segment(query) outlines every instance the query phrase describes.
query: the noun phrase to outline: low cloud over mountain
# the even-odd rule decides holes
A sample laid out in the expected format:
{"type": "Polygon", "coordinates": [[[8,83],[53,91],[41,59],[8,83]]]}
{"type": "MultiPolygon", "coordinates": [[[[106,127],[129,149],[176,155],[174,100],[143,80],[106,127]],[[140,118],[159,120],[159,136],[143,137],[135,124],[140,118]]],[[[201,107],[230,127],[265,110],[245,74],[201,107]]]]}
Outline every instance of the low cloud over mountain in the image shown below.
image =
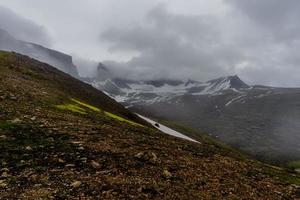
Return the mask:
{"type": "MultiPolygon", "coordinates": [[[[13,0],[3,0],[0,4],[12,10],[1,8],[1,21],[0,26],[18,39],[43,44],[48,47],[52,43],[51,48],[89,60],[104,63],[116,77],[135,79],[195,79],[204,81],[222,76],[236,74],[250,84],[260,84],[276,86],[291,86],[296,87],[300,85],[300,80],[298,76],[300,60],[298,54],[300,47],[300,26],[298,22],[300,2],[296,0],[292,0],[287,2],[279,0],[210,0],[192,0],[188,2],[176,0],[171,2],[166,0],[134,0],[125,2],[115,0],[63,1],[55,0],[45,3],[32,0],[23,1],[13,0]],[[51,43],[48,34],[44,27],[51,32],[51,43]]],[[[96,70],[97,64],[80,66],[79,72],[84,75],[89,75],[96,70]]]]}
{"type": "Polygon", "coordinates": [[[16,13],[9,9],[5,7],[0,6],[0,29],[1,29],[5,30],[18,39],[30,42],[37,43],[42,45],[51,46],[51,40],[49,35],[44,27],[39,25],[28,19],[26,19],[20,16],[16,13]]]}

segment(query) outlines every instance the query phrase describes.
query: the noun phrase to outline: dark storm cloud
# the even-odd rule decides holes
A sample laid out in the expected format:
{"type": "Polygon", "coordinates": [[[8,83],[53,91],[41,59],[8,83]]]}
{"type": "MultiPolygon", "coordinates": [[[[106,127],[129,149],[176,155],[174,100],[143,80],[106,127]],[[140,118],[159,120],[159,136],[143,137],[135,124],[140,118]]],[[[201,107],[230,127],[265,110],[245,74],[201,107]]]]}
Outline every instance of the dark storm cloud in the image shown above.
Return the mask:
{"type": "Polygon", "coordinates": [[[242,36],[243,41],[240,45],[240,49],[248,56],[247,61],[249,66],[246,66],[239,72],[253,82],[281,86],[293,86],[300,85],[299,72],[300,74],[300,60],[298,52],[300,51],[300,25],[299,21],[300,17],[300,1],[296,0],[283,1],[279,0],[226,0],[233,8],[233,12],[238,13],[239,17],[247,24],[247,27],[241,26],[240,29],[246,28],[247,32],[242,36]]]}
{"type": "Polygon", "coordinates": [[[168,11],[165,6],[160,5],[151,10],[147,15],[143,24],[134,26],[124,29],[112,28],[102,33],[101,38],[111,42],[111,51],[125,51],[129,50],[138,52],[138,56],[133,57],[130,61],[121,63],[109,61],[104,62],[112,68],[127,70],[127,74],[130,78],[143,79],[172,78],[170,79],[183,78],[209,79],[217,76],[226,75],[232,73],[232,67],[242,56],[229,45],[222,42],[218,22],[215,18],[208,16],[190,16],[179,14],[175,14],[168,11]]]}
{"type": "Polygon", "coordinates": [[[283,1],[281,0],[229,0],[229,2],[237,8],[243,13],[256,23],[262,28],[268,31],[270,35],[279,41],[279,42],[283,40],[291,41],[300,38],[299,34],[300,26],[299,22],[300,14],[299,9],[300,11],[300,1],[296,0],[283,1]]]}
{"type": "Polygon", "coordinates": [[[299,22],[300,12],[299,13],[300,5],[300,1],[296,0],[283,1],[279,0],[250,0],[252,1],[244,0],[227,0],[228,3],[233,6],[236,10],[256,24],[260,32],[265,31],[264,33],[267,33],[270,38],[268,39],[275,39],[279,42],[291,41],[299,39],[300,35],[299,34],[300,26],[299,22]]]}
{"type": "Polygon", "coordinates": [[[36,43],[43,45],[50,46],[51,42],[50,38],[48,35],[46,31],[43,27],[38,25],[33,22],[18,15],[9,9],[4,7],[0,6],[0,29],[2,29],[8,32],[16,38],[20,40],[36,43]]]}
{"type": "Polygon", "coordinates": [[[300,71],[299,65],[300,61],[298,54],[300,50],[300,24],[298,20],[300,16],[300,1],[292,0],[289,5],[279,0],[266,0],[262,1],[256,0],[227,0],[229,8],[225,15],[218,17],[214,15],[186,15],[170,12],[164,5],[160,5],[149,11],[142,23],[124,28],[110,28],[101,34],[101,39],[110,42],[110,51],[115,52],[135,51],[137,55],[127,62],[120,62],[106,61],[105,63],[120,76],[141,79],[152,79],[169,78],[173,79],[184,78],[191,78],[201,80],[205,80],[231,74],[238,74],[250,84],[264,84],[278,86],[291,86],[300,85],[299,75],[300,71]]]}

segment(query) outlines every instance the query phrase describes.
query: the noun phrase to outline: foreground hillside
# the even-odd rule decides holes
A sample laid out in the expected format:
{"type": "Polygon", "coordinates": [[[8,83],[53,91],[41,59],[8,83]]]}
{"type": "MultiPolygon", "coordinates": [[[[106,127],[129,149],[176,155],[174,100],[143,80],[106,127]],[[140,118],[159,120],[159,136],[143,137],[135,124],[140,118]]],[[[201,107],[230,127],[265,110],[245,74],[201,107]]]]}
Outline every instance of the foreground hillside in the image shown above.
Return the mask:
{"type": "Polygon", "coordinates": [[[299,183],[299,178],[294,174],[288,174],[282,170],[269,167],[255,161],[248,160],[235,153],[221,147],[204,139],[199,144],[175,138],[164,134],[152,128],[145,122],[99,91],[47,65],[27,57],[12,53],[0,52],[0,199],[298,199],[300,191],[295,184],[299,183]]]}

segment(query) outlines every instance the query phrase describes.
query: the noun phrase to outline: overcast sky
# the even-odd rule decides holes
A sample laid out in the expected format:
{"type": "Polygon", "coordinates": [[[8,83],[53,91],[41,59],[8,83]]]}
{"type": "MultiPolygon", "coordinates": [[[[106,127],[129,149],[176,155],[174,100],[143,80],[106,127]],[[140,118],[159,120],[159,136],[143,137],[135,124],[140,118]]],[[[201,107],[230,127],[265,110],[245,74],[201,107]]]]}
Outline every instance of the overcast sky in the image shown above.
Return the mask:
{"type": "MultiPolygon", "coordinates": [[[[135,79],[159,79],[164,78],[177,79],[177,78],[202,80],[203,81],[221,76],[237,74],[249,84],[262,84],[278,86],[300,86],[300,11],[300,0],[189,0],[80,0],[0,0],[0,28],[4,29],[19,39],[37,43],[65,52],[74,56],[77,63],[79,57],[90,60],[104,62],[118,76],[127,77],[135,79]]],[[[81,64],[81,72],[91,72],[88,67],[81,64]]]]}

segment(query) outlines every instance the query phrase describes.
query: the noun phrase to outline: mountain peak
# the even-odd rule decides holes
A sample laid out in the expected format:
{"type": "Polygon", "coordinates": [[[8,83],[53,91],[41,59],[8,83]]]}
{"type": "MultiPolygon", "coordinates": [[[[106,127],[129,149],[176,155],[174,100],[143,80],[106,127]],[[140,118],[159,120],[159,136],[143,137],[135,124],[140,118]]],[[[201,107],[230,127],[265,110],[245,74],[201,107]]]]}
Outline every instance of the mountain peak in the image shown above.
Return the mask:
{"type": "Polygon", "coordinates": [[[213,84],[216,85],[221,85],[219,84],[225,85],[226,83],[226,87],[227,89],[231,88],[236,89],[248,88],[250,87],[237,76],[239,75],[234,75],[232,76],[228,76],[222,77],[208,81],[207,83],[213,84]]]}
{"type": "Polygon", "coordinates": [[[245,88],[249,88],[249,85],[248,85],[240,79],[238,75],[233,75],[235,76],[230,76],[228,77],[230,81],[231,87],[232,88],[238,89],[245,88]]]}

